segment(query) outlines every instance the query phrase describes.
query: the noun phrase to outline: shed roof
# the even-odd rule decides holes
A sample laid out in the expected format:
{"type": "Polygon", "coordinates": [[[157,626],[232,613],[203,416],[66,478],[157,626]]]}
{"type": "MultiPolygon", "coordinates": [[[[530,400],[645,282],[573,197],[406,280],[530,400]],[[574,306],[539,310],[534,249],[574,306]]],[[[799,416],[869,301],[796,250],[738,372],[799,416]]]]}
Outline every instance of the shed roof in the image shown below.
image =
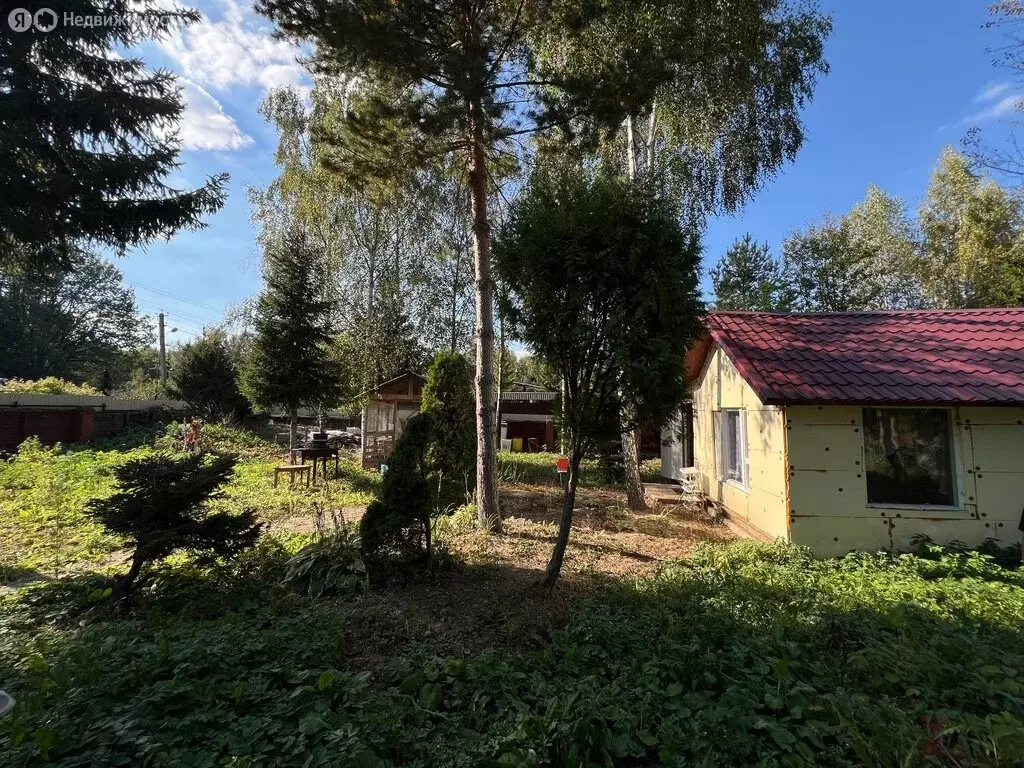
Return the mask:
{"type": "Polygon", "coordinates": [[[971,310],[927,310],[814,314],[788,314],[712,311],[707,318],[710,333],[687,356],[687,371],[693,379],[700,373],[713,342],[719,344],[760,399],[767,404],[858,404],[877,403],[950,405],[955,404],[1024,405],[1024,308],[971,310]]]}
{"type": "Polygon", "coordinates": [[[372,396],[377,399],[386,398],[391,395],[420,391],[427,377],[414,372],[406,372],[384,382],[378,385],[373,389],[361,393],[360,397],[372,396]]]}

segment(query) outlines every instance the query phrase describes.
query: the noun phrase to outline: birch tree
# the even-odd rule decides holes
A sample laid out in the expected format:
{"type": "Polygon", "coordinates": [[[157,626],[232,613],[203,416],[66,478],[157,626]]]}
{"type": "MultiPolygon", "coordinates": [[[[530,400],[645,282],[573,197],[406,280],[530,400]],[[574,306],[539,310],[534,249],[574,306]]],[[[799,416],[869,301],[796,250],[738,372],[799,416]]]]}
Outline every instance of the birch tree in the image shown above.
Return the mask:
{"type": "MultiPolygon", "coordinates": [[[[558,37],[555,30],[547,37],[546,55],[568,62],[572,76],[588,83],[609,56],[632,62],[635,85],[645,98],[628,111],[620,127],[602,147],[601,157],[624,171],[631,180],[653,185],[686,222],[700,222],[707,214],[736,211],[784,163],[795,157],[805,138],[799,112],[812,95],[817,78],[827,72],[822,46],[832,24],[810,3],[786,3],[775,0],[702,0],[698,2],[630,3],[605,14],[577,35],[558,37]]],[[[622,437],[628,502],[632,510],[646,507],[640,476],[639,429],[626,401],[622,418],[622,437]]]]}
{"type": "Polygon", "coordinates": [[[947,147],[943,152],[933,175],[920,212],[920,224],[923,235],[921,274],[926,303],[930,306],[956,308],[1016,306],[1024,302],[1024,207],[1021,200],[993,181],[984,179],[971,170],[967,158],[947,147]]]}

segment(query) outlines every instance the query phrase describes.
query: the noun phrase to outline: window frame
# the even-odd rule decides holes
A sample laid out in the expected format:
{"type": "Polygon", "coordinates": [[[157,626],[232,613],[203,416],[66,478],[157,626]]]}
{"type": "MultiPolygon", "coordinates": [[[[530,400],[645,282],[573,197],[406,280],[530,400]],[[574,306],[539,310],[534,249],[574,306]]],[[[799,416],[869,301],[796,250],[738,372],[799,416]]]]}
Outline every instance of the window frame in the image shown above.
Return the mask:
{"type": "Polygon", "coordinates": [[[723,408],[716,412],[715,425],[716,450],[718,467],[718,478],[722,482],[745,492],[749,492],[750,488],[749,448],[746,419],[746,408],[723,408]],[[726,436],[730,414],[736,414],[737,442],[738,454],[736,458],[740,476],[739,479],[731,476],[727,466],[729,455],[728,444],[726,436]]]}
{"type": "Polygon", "coordinates": [[[966,511],[961,486],[960,469],[962,465],[961,461],[955,410],[951,407],[921,405],[917,406],[903,406],[880,404],[861,407],[862,445],[862,453],[864,468],[864,488],[866,507],[872,509],[925,510],[960,512],[966,511]],[[935,410],[944,411],[947,417],[947,437],[949,446],[952,505],[940,504],[890,502],[872,502],[868,494],[867,448],[868,434],[865,425],[866,421],[864,414],[869,410],[931,411],[935,410]]]}

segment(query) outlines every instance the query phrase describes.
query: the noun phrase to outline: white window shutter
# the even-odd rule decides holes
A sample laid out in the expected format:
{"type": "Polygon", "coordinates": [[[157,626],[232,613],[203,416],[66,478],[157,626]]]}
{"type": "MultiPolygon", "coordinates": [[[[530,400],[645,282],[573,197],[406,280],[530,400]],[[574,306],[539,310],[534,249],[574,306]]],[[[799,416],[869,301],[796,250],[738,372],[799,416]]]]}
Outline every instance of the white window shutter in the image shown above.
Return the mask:
{"type": "Polygon", "coordinates": [[[741,410],[739,414],[740,432],[740,444],[742,467],[742,483],[744,487],[749,490],[750,484],[749,451],[746,410],[741,410]]]}
{"type": "Polygon", "coordinates": [[[716,463],[716,478],[721,481],[726,478],[725,461],[725,452],[724,445],[725,441],[724,422],[724,416],[722,411],[714,411],[713,425],[716,463]]]}

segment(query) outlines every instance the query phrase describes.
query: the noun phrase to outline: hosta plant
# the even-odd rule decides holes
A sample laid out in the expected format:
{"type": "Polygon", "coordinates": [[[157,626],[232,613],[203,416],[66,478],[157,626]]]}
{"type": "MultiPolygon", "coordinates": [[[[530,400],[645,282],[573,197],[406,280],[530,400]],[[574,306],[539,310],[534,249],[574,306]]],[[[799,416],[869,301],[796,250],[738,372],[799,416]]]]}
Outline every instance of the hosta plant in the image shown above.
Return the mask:
{"type": "Polygon", "coordinates": [[[296,592],[314,598],[330,595],[354,594],[367,586],[367,570],[361,557],[359,536],[343,528],[327,536],[319,537],[301,550],[286,563],[283,583],[296,592]]]}

